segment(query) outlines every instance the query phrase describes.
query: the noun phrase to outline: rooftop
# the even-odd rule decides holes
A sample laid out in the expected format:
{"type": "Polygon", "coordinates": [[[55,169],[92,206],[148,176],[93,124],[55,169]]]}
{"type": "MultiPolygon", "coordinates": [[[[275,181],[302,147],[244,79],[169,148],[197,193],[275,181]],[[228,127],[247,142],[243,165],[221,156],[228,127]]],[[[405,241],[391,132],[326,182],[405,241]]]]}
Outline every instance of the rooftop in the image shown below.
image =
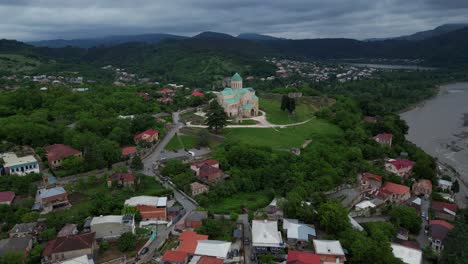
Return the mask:
{"type": "Polygon", "coordinates": [[[314,239],[313,242],[316,254],[327,255],[338,255],[343,256],[345,255],[342,247],[339,241],[337,240],[318,240],[314,239]]]}
{"type": "Polygon", "coordinates": [[[9,230],[10,234],[15,233],[33,233],[35,230],[37,226],[37,223],[18,223],[20,224],[16,224],[10,231],[9,230]]]}
{"type": "Polygon", "coordinates": [[[412,167],[413,166],[415,162],[409,160],[403,159],[399,159],[397,160],[390,160],[385,163],[390,164],[391,164],[396,167],[397,170],[404,168],[412,167]]]}
{"type": "Polygon", "coordinates": [[[205,235],[200,235],[193,231],[185,230],[184,230],[178,239],[182,242],[178,245],[177,251],[185,252],[190,254],[194,254],[197,247],[198,241],[203,240],[207,240],[209,236],[205,235]]]}
{"type": "Polygon", "coordinates": [[[385,182],[384,186],[383,187],[385,190],[391,193],[398,194],[404,194],[409,192],[410,191],[409,187],[404,185],[398,184],[391,182],[385,182]]]}
{"type": "Polygon", "coordinates": [[[167,250],[169,251],[166,251],[162,258],[162,261],[165,262],[181,263],[185,263],[185,261],[187,257],[188,254],[185,252],[171,250],[167,250]]]}
{"type": "Polygon", "coordinates": [[[91,221],[91,226],[100,224],[109,223],[119,223],[119,224],[123,222],[123,215],[106,215],[108,216],[103,216],[93,217],[91,221]]]}
{"type": "Polygon", "coordinates": [[[13,201],[15,197],[15,193],[11,191],[3,191],[5,192],[0,192],[0,203],[11,202],[13,201]]]}
{"type": "Polygon", "coordinates": [[[43,256],[49,256],[55,253],[59,253],[71,251],[91,248],[93,246],[95,235],[94,231],[93,233],[88,233],[70,236],[64,237],[58,237],[55,239],[48,242],[43,252],[43,256]]]}
{"type": "Polygon", "coordinates": [[[242,77],[236,72],[231,78],[231,81],[242,81],[242,77]]]}
{"type": "Polygon", "coordinates": [[[58,187],[55,187],[47,189],[39,189],[38,192],[40,198],[43,199],[44,199],[59,195],[66,194],[66,192],[64,188],[60,186],[56,186],[58,187]]]}
{"type": "Polygon", "coordinates": [[[297,251],[293,250],[289,250],[288,252],[287,263],[291,263],[308,264],[320,264],[320,256],[317,255],[312,253],[297,251]]]}
{"type": "Polygon", "coordinates": [[[282,239],[281,234],[278,230],[278,226],[277,221],[259,220],[252,220],[252,238],[253,246],[264,247],[285,247],[282,239]]]}
{"type": "Polygon", "coordinates": [[[14,153],[10,152],[6,153],[1,153],[0,156],[4,161],[5,162],[4,166],[6,167],[10,167],[14,166],[21,165],[29,163],[36,163],[38,162],[34,156],[30,155],[19,157],[14,153]]]}
{"type": "Polygon", "coordinates": [[[231,242],[222,241],[214,240],[201,240],[203,241],[198,241],[197,246],[195,250],[195,254],[198,255],[217,257],[222,258],[226,258],[230,248],[231,244],[231,242]]]}
{"type": "Polygon", "coordinates": [[[61,264],[94,264],[94,260],[93,260],[92,256],[84,255],[82,256],[61,262],[61,264]]]}
{"type": "Polygon", "coordinates": [[[421,264],[422,262],[422,251],[420,250],[394,243],[391,244],[393,254],[395,257],[401,259],[404,263],[409,264],[421,264]]]}
{"type": "Polygon", "coordinates": [[[165,207],[167,203],[167,197],[144,196],[143,196],[136,196],[126,200],[124,204],[128,206],[146,205],[147,206],[165,207]]]}
{"type": "Polygon", "coordinates": [[[18,251],[23,252],[27,249],[29,245],[32,245],[32,239],[27,237],[16,237],[12,238],[9,238],[0,240],[0,256],[1,256],[5,253],[11,251],[18,251]]]}
{"type": "Polygon", "coordinates": [[[61,160],[72,155],[76,155],[80,153],[81,152],[67,145],[61,144],[55,144],[48,146],[44,147],[47,153],[46,155],[48,160],[50,161],[61,160]]]}

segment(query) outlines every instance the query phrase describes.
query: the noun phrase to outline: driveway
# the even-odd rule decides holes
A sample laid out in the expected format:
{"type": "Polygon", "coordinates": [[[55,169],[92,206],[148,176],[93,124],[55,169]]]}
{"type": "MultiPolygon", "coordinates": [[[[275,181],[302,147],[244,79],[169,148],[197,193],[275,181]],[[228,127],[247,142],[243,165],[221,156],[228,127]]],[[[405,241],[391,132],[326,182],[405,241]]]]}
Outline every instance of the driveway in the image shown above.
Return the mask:
{"type": "Polygon", "coordinates": [[[243,239],[247,239],[251,242],[247,245],[244,244],[244,263],[249,264],[253,262],[251,262],[252,250],[252,233],[250,224],[248,220],[248,214],[240,214],[238,218],[238,223],[242,223],[243,225],[243,239]]]}

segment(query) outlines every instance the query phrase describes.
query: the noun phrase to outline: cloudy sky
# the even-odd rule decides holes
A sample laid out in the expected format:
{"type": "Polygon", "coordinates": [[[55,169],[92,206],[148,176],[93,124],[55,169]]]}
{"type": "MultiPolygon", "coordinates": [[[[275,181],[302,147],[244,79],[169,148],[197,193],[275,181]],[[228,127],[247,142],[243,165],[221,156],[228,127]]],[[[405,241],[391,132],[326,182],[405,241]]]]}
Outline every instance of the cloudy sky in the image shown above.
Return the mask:
{"type": "Polygon", "coordinates": [[[67,39],[114,35],[150,33],[168,33],[186,35],[193,35],[203,31],[214,31],[235,34],[243,32],[254,32],[289,38],[309,38],[344,37],[360,39],[378,37],[398,36],[432,28],[445,23],[468,22],[468,0],[125,0],[0,0],[0,38],[15,39],[26,41],[33,40],[62,38],[67,39]]]}

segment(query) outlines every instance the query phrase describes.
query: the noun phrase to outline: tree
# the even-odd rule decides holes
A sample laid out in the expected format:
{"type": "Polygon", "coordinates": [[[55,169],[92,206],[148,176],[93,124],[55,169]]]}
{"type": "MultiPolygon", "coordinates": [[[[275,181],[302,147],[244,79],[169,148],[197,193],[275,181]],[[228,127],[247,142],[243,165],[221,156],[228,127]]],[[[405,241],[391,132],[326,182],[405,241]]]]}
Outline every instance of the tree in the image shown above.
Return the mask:
{"type": "Polygon", "coordinates": [[[227,116],[223,108],[219,105],[217,101],[213,100],[210,104],[207,113],[206,125],[212,130],[216,130],[214,131],[217,132],[221,129],[226,126],[227,122],[227,116]]]}
{"type": "Polygon", "coordinates": [[[28,223],[37,221],[37,220],[39,217],[39,213],[37,212],[29,212],[25,214],[21,217],[21,221],[24,223],[28,223]]]}
{"type": "Polygon", "coordinates": [[[346,209],[338,203],[334,201],[330,201],[320,205],[318,210],[319,214],[320,225],[324,228],[327,233],[336,234],[350,227],[350,225],[348,217],[348,213],[346,209]]]}
{"type": "Polygon", "coordinates": [[[134,156],[132,160],[131,165],[130,167],[134,170],[142,170],[144,167],[143,163],[139,155],[138,154],[134,156]]]}
{"type": "Polygon", "coordinates": [[[83,169],[84,159],[81,157],[71,156],[66,158],[62,161],[61,165],[63,169],[73,174],[76,173],[81,172],[83,169]]]}
{"type": "Polygon", "coordinates": [[[280,109],[283,111],[287,110],[289,107],[289,97],[287,95],[283,95],[281,100],[281,104],[280,109]]]}
{"type": "Polygon", "coordinates": [[[126,252],[134,249],[135,247],[136,240],[136,236],[132,233],[131,232],[127,232],[125,233],[124,233],[119,237],[117,245],[119,250],[122,252],[126,252]]]}
{"type": "Polygon", "coordinates": [[[122,215],[133,215],[135,219],[133,219],[137,222],[140,222],[142,219],[141,215],[139,211],[136,207],[132,206],[124,206],[122,210],[121,211],[122,215]]]}
{"type": "Polygon", "coordinates": [[[421,219],[415,208],[407,206],[396,206],[391,209],[389,213],[390,219],[391,222],[398,227],[402,227],[408,229],[411,233],[416,234],[418,233],[421,227],[421,219]]]}
{"type": "Polygon", "coordinates": [[[209,142],[209,134],[207,130],[200,130],[199,134],[198,132],[197,145],[201,147],[205,147],[208,146],[209,142]]]}
{"type": "Polygon", "coordinates": [[[289,98],[289,101],[287,107],[288,112],[291,114],[295,111],[296,107],[296,103],[295,99],[291,98],[289,98]]]}
{"type": "Polygon", "coordinates": [[[21,252],[17,252],[11,251],[13,252],[7,252],[1,256],[0,257],[0,264],[24,264],[25,262],[25,255],[21,252]]]}
{"type": "Polygon", "coordinates": [[[453,230],[449,233],[445,243],[444,249],[442,253],[441,263],[448,264],[453,263],[457,263],[464,264],[468,263],[468,251],[466,250],[468,247],[468,209],[462,209],[457,215],[457,221],[453,230]]]}
{"type": "Polygon", "coordinates": [[[55,228],[48,228],[40,233],[39,238],[40,236],[41,241],[49,241],[55,238],[57,233],[55,228]]]}

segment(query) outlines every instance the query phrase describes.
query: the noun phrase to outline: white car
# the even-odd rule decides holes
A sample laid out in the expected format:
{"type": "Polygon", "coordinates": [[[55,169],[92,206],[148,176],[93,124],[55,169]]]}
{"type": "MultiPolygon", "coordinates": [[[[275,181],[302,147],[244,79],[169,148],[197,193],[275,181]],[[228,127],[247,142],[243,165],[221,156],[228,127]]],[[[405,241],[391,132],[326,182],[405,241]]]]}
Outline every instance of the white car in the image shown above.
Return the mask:
{"type": "Polygon", "coordinates": [[[193,157],[195,156],[195,152],[191,151],[188,151],[188,154],[193,157]]]}

